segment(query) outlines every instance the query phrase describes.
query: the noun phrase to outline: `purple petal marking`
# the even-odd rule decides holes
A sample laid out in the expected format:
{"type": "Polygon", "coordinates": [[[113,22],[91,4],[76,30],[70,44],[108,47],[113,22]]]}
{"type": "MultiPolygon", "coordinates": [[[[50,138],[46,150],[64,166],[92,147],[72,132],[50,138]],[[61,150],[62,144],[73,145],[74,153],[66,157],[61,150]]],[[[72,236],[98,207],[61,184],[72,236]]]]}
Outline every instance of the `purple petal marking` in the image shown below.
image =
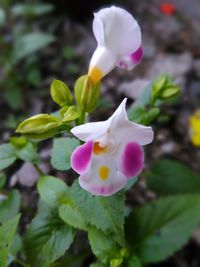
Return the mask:
{"type": "Polygon", "coordinates": [[[130,55],[130,58],[133,64],[139,64],[141,61],[143,54],[143,50],[141,46],[139,49],[130,55]]]}
{"type": "Polygon", "coordinates": [[[125,148],[122,157],[122,172],[127,178],[131,178],[139,174],[143,168],[144,164],[144,154],[143,150],[141,146],[135,142],[130,142],[132,143],[128,143],[125,148]]]}
{"type": "Polygon", "coordinates": [[[93,141],[89,141],[84,144],[80,146],[77,147],[73,152],[71,156],[71,165],[72,169],[76,171],[77,173],[81,174],[86,171],[88,167],[91,160],[93,148],[93,141]]]}

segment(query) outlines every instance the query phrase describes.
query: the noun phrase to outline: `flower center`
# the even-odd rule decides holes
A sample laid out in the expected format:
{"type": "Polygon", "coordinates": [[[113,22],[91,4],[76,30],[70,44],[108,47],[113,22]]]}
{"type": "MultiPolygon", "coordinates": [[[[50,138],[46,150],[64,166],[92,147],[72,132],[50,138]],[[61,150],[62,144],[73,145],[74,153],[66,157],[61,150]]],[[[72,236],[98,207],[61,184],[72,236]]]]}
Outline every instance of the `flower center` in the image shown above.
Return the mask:
{"type": "Polygon", "coordinates": [[[94,154],[98,155],[104,153],[108,152],[107,151],[107,146],[102,147],[102,145],[101,147],[99,142],[95,142],[94,145],[93,150],[94,154]]]}
{"type": "Polygon", "coordinates": [[[103,165],[103,166],[100,167],[99,172],[100,179],[105,180],[107,180],[109,177],[109,168],[108,167],[103,165]]]}

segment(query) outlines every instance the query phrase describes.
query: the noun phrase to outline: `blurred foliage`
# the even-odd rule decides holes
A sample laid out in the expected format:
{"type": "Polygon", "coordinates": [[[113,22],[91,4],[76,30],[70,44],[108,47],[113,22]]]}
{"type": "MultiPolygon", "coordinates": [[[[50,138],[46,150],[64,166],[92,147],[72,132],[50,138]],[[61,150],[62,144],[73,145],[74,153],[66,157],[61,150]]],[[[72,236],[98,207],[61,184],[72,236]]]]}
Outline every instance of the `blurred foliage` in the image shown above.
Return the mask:
{"type": "Polygon", "coordinates": [[[1,53],[0,60],[1,72],[0,85],[0,89],[2,92],[5,100],[10,107],[14,110],[18,110],[22,105],[24,98],[22,91],[23,90],[30,87],[37,88],[41,82],[41,69],[39,63],[40,55],[40,51],[52,43],[55,39],[51,31],[48,33],[43,30],[43,21],[45,15],[53,10],[53,6],[49,4],[39,3],[17,3],[13,5],[10,1],[2,1],[0,12],[0,33],[1,31],[0,44],[1,53]],[[35,22],[37,25],[35,28],[35,22]]]}

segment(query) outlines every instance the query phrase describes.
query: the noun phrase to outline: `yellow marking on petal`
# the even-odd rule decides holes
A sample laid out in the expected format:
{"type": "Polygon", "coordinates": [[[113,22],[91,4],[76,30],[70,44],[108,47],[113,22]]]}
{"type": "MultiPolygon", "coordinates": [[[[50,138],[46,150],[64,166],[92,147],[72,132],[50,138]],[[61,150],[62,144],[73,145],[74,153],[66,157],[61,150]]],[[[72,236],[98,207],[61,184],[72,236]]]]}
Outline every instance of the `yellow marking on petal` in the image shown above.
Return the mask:
{"type": "Polygon", "coordinates": [[[94,84],[98,83],[103,77],[104,75],[102,71],[97,67],[94,66],[90,68],[88,74],[88,75],[93,83],[94,84]]]}
{"type": "Polygon", "coordinates": [[[198,110],[190,117],[189,121],[190,125],[191,139],[191,141],[194,146],[196,146],[200,147],[200,110],[198,110]]]}
{"type": "Polygon", "coordinates": [[[104,153],[106,153],[107,149],[107,146],[103,147],[102,148],[99,144],[99,142],[95,142],[94,145],[93,149],[93,153],[97,155],[104,153]]]}
{"type": "Polygon", "coordinates": [[[104,181],[108,179],[109,177],[109,168],[106,166],[101,166],[99,170],[99,175],[101,180],[102,179],[104,181]]]}

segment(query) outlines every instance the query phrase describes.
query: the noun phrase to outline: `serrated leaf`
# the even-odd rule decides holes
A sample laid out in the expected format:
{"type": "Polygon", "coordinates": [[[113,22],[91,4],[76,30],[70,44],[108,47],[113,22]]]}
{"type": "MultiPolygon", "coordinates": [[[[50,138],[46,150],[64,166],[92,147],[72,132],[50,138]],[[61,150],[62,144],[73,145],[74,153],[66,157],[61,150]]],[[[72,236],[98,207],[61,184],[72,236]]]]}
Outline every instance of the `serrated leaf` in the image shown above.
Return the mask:
{"type": "Polygon", "coordinates": [[[0,146],[0,170],[2,170],[6,168],[15,162],[16,158],[15,151],[11,144],[3,144],[1,145],[0,146]]]}
{"type": "Polygon", "coordinates": [[[95,228],[90,228],[88,232],[88,238],[93,252],[99,260],[103,263],[109,263],[112,259],[117,257],[119,254],[119,250],[120,250],[117,244],[118,243],[115,243],[112,237],[112,236],[107,235],[101,231],[95,228]]]}
{"type": "Polygon", "coordinates": [[[14,43],[13,53],[12,58],[14,63],[15,63],[24,58],[37,51],[42,49],[52,43],[55,39],[51,34],[44,33],[40,32],[34,32],[36,33],[31,33],[25,34],[19,37],[18,38],[14,43]]]}
{"type": "Polygon", "coordinates": [[[21,199],[20,194],[18,190],[14,189],[15,190],[11,190],[7,196],[8,197],[1,201],[0,202],[0,223],[6,222],[8,220],[15,216],[19,211],[20,207],[20,203],[21,199]]]}
{"type": "Polygon", "coordinates": [[[71,156],[72,153],[77,146],[81,144],[79,142],[76,138],[60,137],[62,138],[58,138],[54,139],[53,143],[53,147],[51,155],[51,162],[54,168],[58,170],[67,170],[71,168],[70,160],[71,156]]]}
{"type": "Polygon", "coordinates": [[[134,251],[143,263],[152,263],[161,261],[172,255],[184,245],[185,245],[192,234],[200,222],[200,215],[199,211],[200,207],[200,197],[196,195],[184,195],[180,196],[172,196],[156,200],[134,211],[129,217],[127,221],[126,234],[131,250],[134,251]]]}
{"type": "Polygon", "coordinates": [[[176,161],[167,159],[162,159],[157,161],[151,169],[147,175],[147,179],[146,179],[148,187],[158,194],[161,195],[179,194],[190,193],[200,193],[200,176],[194,172],[188,167],[176,161]]]}
{"type": "Polygon", "coordinates": [[[95,197],[81,188],[76,180],[70,188],[70,204],[63,205],[60,209],[59,213],[62,218],[69,224],[73,226],[75,216],[82,218],[81,225],[76,225],[80,222],[75,222],[75,226],[81,229],[85,230],[85,226],[94,226],[104,232],[108,233],[113,233],[113,237],[121,244],[125,243],[124,242],[123,230],[124,220],[124,204],[125,198],[123,192],[110,197],[95,197]]]}
{"type": "Polygon", "coordinates": [[[18,214],[17,216],[6,222],[1,226],[0,227],[0,266],[2,267],[6,267],[7,265],[8,256],[10,252],[11,248],[14,238],[17,227],[19,220],[20,216],[18,214]]]}
{"type": "Polygon", "coordinates": [[[25,247],[29,262],[31,265],[31,267],[36,267],[40,266],[44,267],[48,267],[65,253],[65,251],[69,248],[73,241],[74,237],[74,230],[69,226],[63,223],[62,220],[58,217],[57,210],[49,207],[43,203],[40,206],[39,212],[36,216],[31,223],[29,228],[25,237],[25,247]]]}
{"type": "Polygon", "coordinates": [[[52,176],[41,176],[37,184],[37,188],[39,193],[41,197],[44,202],[51,206],[57,206],[61,204],[66,202],[68,198],[69,193],[68,192],[68,188],[66,184],[60,179],[52,176]]]}

